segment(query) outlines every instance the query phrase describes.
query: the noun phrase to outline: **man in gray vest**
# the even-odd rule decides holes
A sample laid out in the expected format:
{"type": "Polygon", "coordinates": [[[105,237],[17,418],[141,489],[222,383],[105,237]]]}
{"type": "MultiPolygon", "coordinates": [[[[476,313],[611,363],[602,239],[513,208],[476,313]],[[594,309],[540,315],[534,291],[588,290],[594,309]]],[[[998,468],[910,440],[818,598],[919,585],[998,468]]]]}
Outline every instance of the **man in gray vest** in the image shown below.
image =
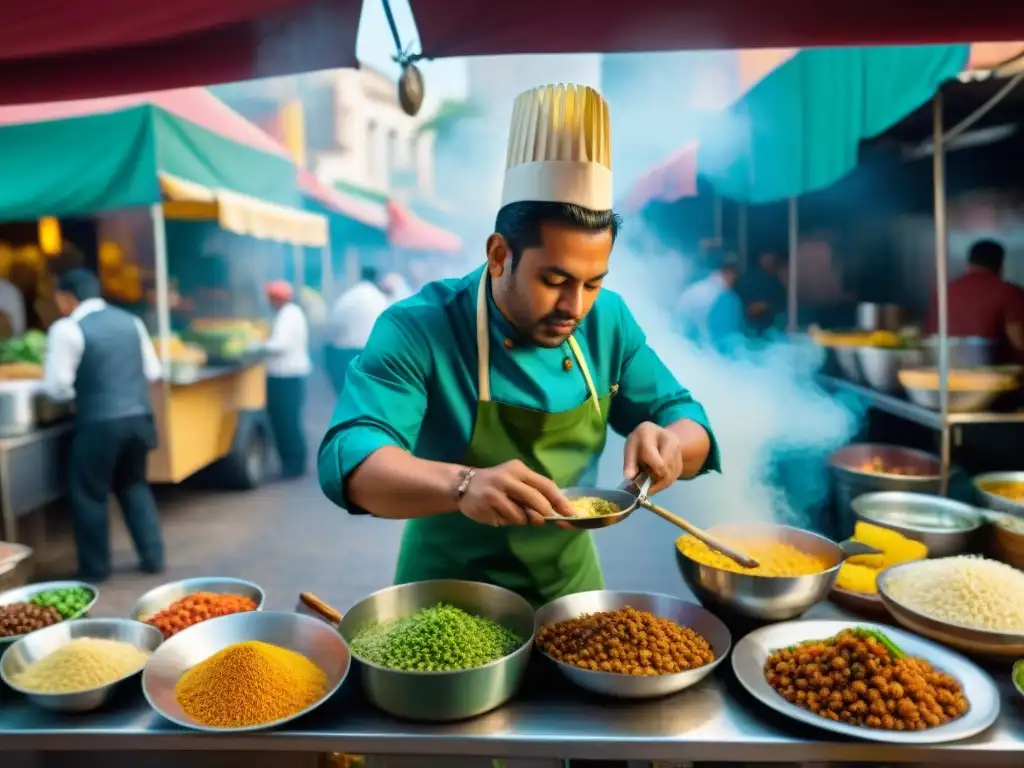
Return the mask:
{"type": "Polygon", "coordinates": [[[107,305],[100,296],[100,282],[94,273],[79,267],[60,276],[55,299],[63,317],[49,328],[43,392],[56,401],[75,401],[75,428],[70,459],[69,488],[80,579],[95,583],[107,579],[111,570],[108,519],[108,499],[111,492],[117,497],[144,571],[156,573],[164,568],[164,548],[155,502],[147,481],[147,454],[158,444],[148,386],[162,377],[161,365],[143,323],[128,312],[107,305]]]}

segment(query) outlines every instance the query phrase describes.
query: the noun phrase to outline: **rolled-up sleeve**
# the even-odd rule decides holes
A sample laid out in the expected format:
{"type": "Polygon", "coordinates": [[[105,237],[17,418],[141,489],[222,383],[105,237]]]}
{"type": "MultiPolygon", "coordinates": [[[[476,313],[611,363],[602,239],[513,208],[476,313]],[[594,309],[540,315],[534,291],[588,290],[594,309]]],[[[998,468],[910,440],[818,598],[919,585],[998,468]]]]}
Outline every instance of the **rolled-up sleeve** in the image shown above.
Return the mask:
{"type": "Polygon", "coordinates": [[[365,347],[351,364],[335,409],[331,425],[320,446],[318,456],[318,480],[325,495],[335,504],[353,513],[366,513],[348,502],[345,489],[347,477],[375,451],[386,446],[394,446],[411,452],[417,442],[427,404],[426,384],[432,369],[432,357],[427,337],[411,311],[396,307],[385,312],[376,323],[365,347]]]}
{"type": "Polygon", "coordinates": [[[721,470],[719,448],[704,409],[680,383],[647,342],[645,334],[625,305],[620,302],[619,329],[623,352],[623,361],[618,383],[619,391],[613,398],[609,417],[612,428],[625,437],[643,422],[649,421],[664,427],[683,419],[691,420],[701,425],[709,436],[711,447],[700,473],[721,470]]]}

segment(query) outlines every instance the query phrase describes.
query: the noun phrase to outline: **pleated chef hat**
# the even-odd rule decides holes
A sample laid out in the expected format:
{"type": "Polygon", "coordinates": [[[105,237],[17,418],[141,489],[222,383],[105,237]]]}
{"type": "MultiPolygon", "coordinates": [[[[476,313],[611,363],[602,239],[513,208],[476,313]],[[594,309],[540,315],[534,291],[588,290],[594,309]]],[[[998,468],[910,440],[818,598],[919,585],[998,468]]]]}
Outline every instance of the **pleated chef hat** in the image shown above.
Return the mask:
{"type": "Polygon", "coordinates": [[[501,204],[530,201],[571,203],[593,210],[608,210],[612,208],[612,188],[610,122],[608,105],[597,91],[590,87],[558,84],[535,88],[518,96],[513,107],[501,204]]]}

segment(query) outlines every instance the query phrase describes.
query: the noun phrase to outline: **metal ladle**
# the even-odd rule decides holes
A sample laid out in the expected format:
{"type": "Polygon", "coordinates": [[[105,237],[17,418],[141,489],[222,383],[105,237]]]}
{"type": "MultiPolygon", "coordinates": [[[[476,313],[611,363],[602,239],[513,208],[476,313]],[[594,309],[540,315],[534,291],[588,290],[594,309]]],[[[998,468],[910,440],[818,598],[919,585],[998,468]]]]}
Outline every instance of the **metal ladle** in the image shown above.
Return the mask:
{"type": "Polygon", "coordinates": [[[616,505],[621,511],[614,514],[595,517],[552,517],[547,520],[564,522],[577,529],[590,530],[611,526],[623,521],[639,507],[644,507],[735,562],[745,568],[758,568],[759,562],[742,552],[732,547],[723,541],[650,501],[647,496],[652,480],[648,474],[643,473],[627,483],[624,489],[603,489],[574,487],[563,489],[563,493],[570,501],[582,498],[598,498],[616,505]],[[639,489],[635,496],[629,489],[630,487],[639,489]]]}

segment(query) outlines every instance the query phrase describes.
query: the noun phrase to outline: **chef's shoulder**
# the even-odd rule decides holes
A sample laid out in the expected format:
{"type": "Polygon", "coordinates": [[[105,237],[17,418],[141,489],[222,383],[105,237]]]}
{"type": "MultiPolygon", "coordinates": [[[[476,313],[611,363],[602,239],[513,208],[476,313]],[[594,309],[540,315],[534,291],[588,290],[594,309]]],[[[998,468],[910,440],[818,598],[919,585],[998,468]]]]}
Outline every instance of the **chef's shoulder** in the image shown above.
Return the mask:
{"type": "Polygon", "coordinates": [[[448,348],[453,340],[454,329],[464,321],[462,306],[466,288],[464,278],[430,282],[414,295],[390,305],[378,318],[362,356],[385,358],[406,357],[416,361],[433,356],[435,350],[448,348]]]}

